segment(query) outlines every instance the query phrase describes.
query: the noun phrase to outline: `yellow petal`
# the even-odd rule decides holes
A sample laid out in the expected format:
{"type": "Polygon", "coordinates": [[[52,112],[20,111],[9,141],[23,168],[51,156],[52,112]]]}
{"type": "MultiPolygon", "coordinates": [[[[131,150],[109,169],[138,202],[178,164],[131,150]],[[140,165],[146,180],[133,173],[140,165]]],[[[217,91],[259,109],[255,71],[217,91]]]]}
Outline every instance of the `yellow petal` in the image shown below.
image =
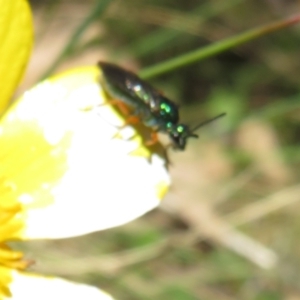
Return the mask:
{"type": "Polygon", "coordinates": [[[58,238],[78,235],[120,225],[133,220],[156,206],[167,190],[170,183],[163,148],[158,144],[153,148],[144,146],[146,137],[142,134],[147,128],[140,124],[134,127],[124,126],[125,121],[108,102],[99,82],[99,70],[94,66],[73,71],[46,81],[25,93],[24,97],[18,101],[4,117],[0,125],[0,185],[1,203],[11,203],[17,201],[22,204],[25,229],[19,237],[24,238],[58,238]]]}
{"type": "Polygon", "coordinates": [[[0,0],[0,20],[1,24],[0,29],[0,76],[1,80],[0,99],[0,115],[2,114],[22,76],[31,50],[33,38],[33,32],[31,14],[27,1],[23,0],[0,0]]]}
{"type": "Polygon", "coordinates": [[[13,280],[12,275],[12,269],[0,265],[0,298],[1,300],[8,296],[8,299],[11,295],[11,293],[9,287],[9,286],[13,280]]]}
{"type": "Polygon", "coordinates": [[[11,293],[12,297],[4,297],[4,299],[15,300],[22,300],[26,299],[35,300],[44,300],[65,299],[80,300],[84,299],[93,300],[114,300],[111,296],[104,292],[94,287],[82,284],[80,284],[57,278],[47,277],[43,277],[27,273],[12,271],[11,274],[12,280],[8,287],[11,293]]]}

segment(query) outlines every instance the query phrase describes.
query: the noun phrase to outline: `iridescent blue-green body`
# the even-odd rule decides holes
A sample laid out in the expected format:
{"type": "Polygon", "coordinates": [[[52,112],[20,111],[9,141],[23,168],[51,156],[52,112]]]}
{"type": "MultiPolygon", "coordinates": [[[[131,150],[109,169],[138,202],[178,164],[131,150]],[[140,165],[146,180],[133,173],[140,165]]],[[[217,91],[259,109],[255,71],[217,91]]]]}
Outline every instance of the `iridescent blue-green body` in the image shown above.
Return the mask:
{"type": "Polygon", "coordinates": [[[141,79],[135,74],[111,63],[103,62],[99,62],[99,66],[103,73],[102,80],[105,88],[109,95],[113,98],[120,100],[133,109],[135,115],[139,117],[145,125],[156,131],[164,132],[168,134],[172,142],[174,148],[184,150],[186,145],[187,138],[192,137],[199,137],[191,131],[187,125],[183,124],[179,124],[179,114],[177,105],[164,96],[147,82],[141,79]]]}

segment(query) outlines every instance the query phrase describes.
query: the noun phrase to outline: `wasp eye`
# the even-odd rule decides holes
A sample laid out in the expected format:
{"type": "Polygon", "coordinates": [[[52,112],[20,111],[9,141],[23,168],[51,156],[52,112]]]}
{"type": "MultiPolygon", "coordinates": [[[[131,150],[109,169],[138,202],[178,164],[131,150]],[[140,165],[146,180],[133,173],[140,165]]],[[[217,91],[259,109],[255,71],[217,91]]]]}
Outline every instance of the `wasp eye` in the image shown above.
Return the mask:
{"type": "Polygon", "coordinates": [[[184,132],[185,128],[184,126],[180,125],[177,127],[177,132],[181,133],[184,132]]]}
{"type": "Polygon", "coordinates": [[[164,103],[163,102],[160,106],[160,109],[165,112],[168,113],[172,112],[171,111],[171,108],[168,104],[164,103]]]}

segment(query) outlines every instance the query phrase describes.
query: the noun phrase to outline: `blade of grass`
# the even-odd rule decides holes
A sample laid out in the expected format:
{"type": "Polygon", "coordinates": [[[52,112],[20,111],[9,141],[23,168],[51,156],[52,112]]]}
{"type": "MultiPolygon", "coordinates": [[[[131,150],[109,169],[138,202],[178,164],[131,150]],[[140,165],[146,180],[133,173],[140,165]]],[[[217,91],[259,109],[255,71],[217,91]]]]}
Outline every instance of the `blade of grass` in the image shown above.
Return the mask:
{"type": "MultiPolygon", "coordinates": [[[[154,31],[143,37],[139,37],[137,41],[135,41],[126,47],[114,53],[115,58],[116,57],[123,53],[131,53],[135,57],[141,57],[154,53],[161,51],[162,48],[167,47],[172,47],[177,40],[177,38],[188,33],[186,29],[184,24],[182,24],[180,32],[177,27],[176,29],[171,26],[172,22],[177,22],[171,20],[168,28],[161,28],[154,31]]],[[[229,0],[220,5],[214,5],[210,2],[201,5],[193,10],[193,12],[190,12],[190,16],[197,18],[197,27],[204,23],[208,20],[220,14],[238,4],[246,0],[229,0]]],[[[190,18],[187,15],[186,18],[190,18]]]]}
{"type": "Polygon", "coordinates": [[[53,72],[62,61],[67,56],[73,51],[76,45],[88,27],[102,15],[105,11],[108,6],[112,1],[113,0],[97,0],[95,6],[91,9],[90,13],[83,21],[78,27],[75,31],[67,44],[60,54],[51,66],[43,75],[41,79],[42,80],[46,78],[51,74],[53,73],[53,72]]]}
{"type": "Polygon", "coordinates": [[[188,65],[204,59],[218,54],[227,50],[238,46],[250,41],[293,25],[299,23],[300,19],[300,13],[298,15],[276,22],[259,27],[215,43],[211,45],[205,47],[179,56],[145,69],[138,74],[144,79],[148,79],[171,71],[188,65]]]}

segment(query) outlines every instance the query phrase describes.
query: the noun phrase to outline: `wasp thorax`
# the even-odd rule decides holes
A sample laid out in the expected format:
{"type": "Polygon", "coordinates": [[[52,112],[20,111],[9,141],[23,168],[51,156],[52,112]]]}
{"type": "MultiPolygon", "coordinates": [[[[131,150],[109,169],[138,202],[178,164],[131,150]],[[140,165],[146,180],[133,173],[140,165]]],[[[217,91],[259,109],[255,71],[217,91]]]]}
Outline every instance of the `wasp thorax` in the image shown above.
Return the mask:
{"type": "Polygon", "coordinates": [[[159,114],[166,122],[177,123],[179,119],[178,109],[176,105],[166,98],[162,96],[159,99],[159,114]]]}

